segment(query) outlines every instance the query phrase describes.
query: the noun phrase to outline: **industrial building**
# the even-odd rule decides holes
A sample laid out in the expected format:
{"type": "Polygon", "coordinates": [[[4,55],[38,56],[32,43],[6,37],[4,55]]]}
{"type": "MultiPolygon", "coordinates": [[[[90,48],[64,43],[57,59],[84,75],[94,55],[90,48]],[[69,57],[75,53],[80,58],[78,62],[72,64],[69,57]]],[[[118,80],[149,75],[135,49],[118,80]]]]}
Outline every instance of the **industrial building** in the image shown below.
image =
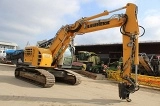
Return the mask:
{"type": "MultiPolygon", "coordinates": [[[[117,61],[122,55],[122,44],[120,43],[116,43],[112,44],[105,44],[89,45],[79,45],[75,46],[75,53],[77,54],[78,51],[85,51],[94,52],[99,55],[102,59],[103,60],[105,60],[109,58],[109,57],[112,58],[112,61],[117,61]]],[[[160,54],[160,42],[140,42],[139,45],[139,53],[154,54],[160,54]]],[[[108,59],[107,63],[109,61],[108,59]]]]}
{"type": "Polygon", "coordinates": [[[18,45],[17,44],[12,42],[8,42],[0,41],[0,49],[4,50],[11,49],[17,49],[18,45]]]}
{"type": "Polygon", "coordinates": [[[17,44],[12,42],[8,42],[0,41],[0,58],[4,58],[6,55],[5,50],[12,49],[16,50],[18,47],[18,45],[17,44]]]}

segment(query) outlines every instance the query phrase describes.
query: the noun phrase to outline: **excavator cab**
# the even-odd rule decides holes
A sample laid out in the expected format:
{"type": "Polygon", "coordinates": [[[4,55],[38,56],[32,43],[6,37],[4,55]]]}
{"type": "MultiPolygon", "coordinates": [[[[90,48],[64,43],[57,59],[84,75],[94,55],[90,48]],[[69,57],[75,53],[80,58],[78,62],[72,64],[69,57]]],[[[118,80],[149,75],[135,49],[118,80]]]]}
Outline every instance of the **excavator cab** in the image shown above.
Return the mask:
{"type": "Polygon", "coordinates": [[[63,55],[61,59],[60,59],[58,64],[61,65],[63,66],[60,68],[66,68],[70,69],[72,67],[73,57],[72,51],[68,48],[67,48],[63,55]]]}

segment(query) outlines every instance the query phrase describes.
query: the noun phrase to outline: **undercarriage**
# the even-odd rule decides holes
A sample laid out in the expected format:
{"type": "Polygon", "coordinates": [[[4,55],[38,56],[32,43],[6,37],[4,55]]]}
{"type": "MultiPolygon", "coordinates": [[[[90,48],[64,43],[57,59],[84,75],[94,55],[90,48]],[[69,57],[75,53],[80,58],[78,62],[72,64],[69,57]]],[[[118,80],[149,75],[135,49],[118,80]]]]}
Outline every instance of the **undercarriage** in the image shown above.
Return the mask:
{"type": "Polygon", "coordinates": [[[77,85],[81,83],[81,76],[74,72],[69,70],[54,68],[39,68],[24,66],[20,66],[15,69],[15,77],[22,80],[35,84],[41,87],[48,88],[52,87],[55,83],[57,80],[57,82],[61,82],[73,85],[77,85]]]}

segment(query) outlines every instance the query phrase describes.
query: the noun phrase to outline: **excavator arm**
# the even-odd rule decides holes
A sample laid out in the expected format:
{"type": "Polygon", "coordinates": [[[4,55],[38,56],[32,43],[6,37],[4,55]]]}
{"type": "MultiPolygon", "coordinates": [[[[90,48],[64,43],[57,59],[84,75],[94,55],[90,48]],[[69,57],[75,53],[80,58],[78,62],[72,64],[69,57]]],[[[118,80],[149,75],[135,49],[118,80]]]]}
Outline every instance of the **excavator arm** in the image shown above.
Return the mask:
{"type": "Polygon", "coordinates": [[[66,49],[72,38],[73,40],[76,35],[82,35],[86,33],[102,30],[103,30],[116,27],[120,27],[120,32],[122,33],[123,51],[123,66],[121,72],[121,76],[124,80],[124,83],[120,83],[119,87],[120,93],[120,98],[125,99],[127,98],[128,101],[130,101],[129,97],[129,93],[136,91],[136,88],[137,86],[135,82],[131,77],[131,69],[133,61],[136,66],[140,63],[139,62],[138,52],[139,48],[138,40],[139,34],[139,27],[137,19],[137,7],[135,4],[129,3],[124,7],[108,12],[109,11],[103,11],[105,12],[89,17],[85,17],[78,20],[73,24],[62,26],[60,30],[57,32],[56,37],[52,43],[52,44],[50,47],[50,49],[54,58],[54,63],[58,63],[55,61],[59,60],[62,55],[66,49]],[[126,9],[125,14],[118,14],[114,15],[109,18],[105,19],[96,19],[104,16],[105,16],[117,11],[122,10],[122,9],[126,9]],[[124,91],[123,87],[126,87],[124,88],[129,90],[125,91],[124,91]],[[125,94],[127,91],[127,95],[125,94]]]}

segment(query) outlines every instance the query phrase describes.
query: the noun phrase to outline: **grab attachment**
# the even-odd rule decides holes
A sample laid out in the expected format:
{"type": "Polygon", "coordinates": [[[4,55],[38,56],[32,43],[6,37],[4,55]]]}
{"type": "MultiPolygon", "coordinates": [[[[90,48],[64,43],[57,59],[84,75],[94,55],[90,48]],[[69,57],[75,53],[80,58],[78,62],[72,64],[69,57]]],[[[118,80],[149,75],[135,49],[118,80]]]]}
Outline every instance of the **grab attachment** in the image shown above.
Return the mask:
{"type": "Polygon", "coordinates": [[[139,90],[139,85],[136,84],[134,79],[132,78],[126,77],[125,80],[129,81],[127,82],[120,82],[118,85],[119,91],[119,95],[120,99],[126,99],[127,102],[131,102],[131,99],[129,97],[130,93],[134,93],[134,92],[139,90]]]}

